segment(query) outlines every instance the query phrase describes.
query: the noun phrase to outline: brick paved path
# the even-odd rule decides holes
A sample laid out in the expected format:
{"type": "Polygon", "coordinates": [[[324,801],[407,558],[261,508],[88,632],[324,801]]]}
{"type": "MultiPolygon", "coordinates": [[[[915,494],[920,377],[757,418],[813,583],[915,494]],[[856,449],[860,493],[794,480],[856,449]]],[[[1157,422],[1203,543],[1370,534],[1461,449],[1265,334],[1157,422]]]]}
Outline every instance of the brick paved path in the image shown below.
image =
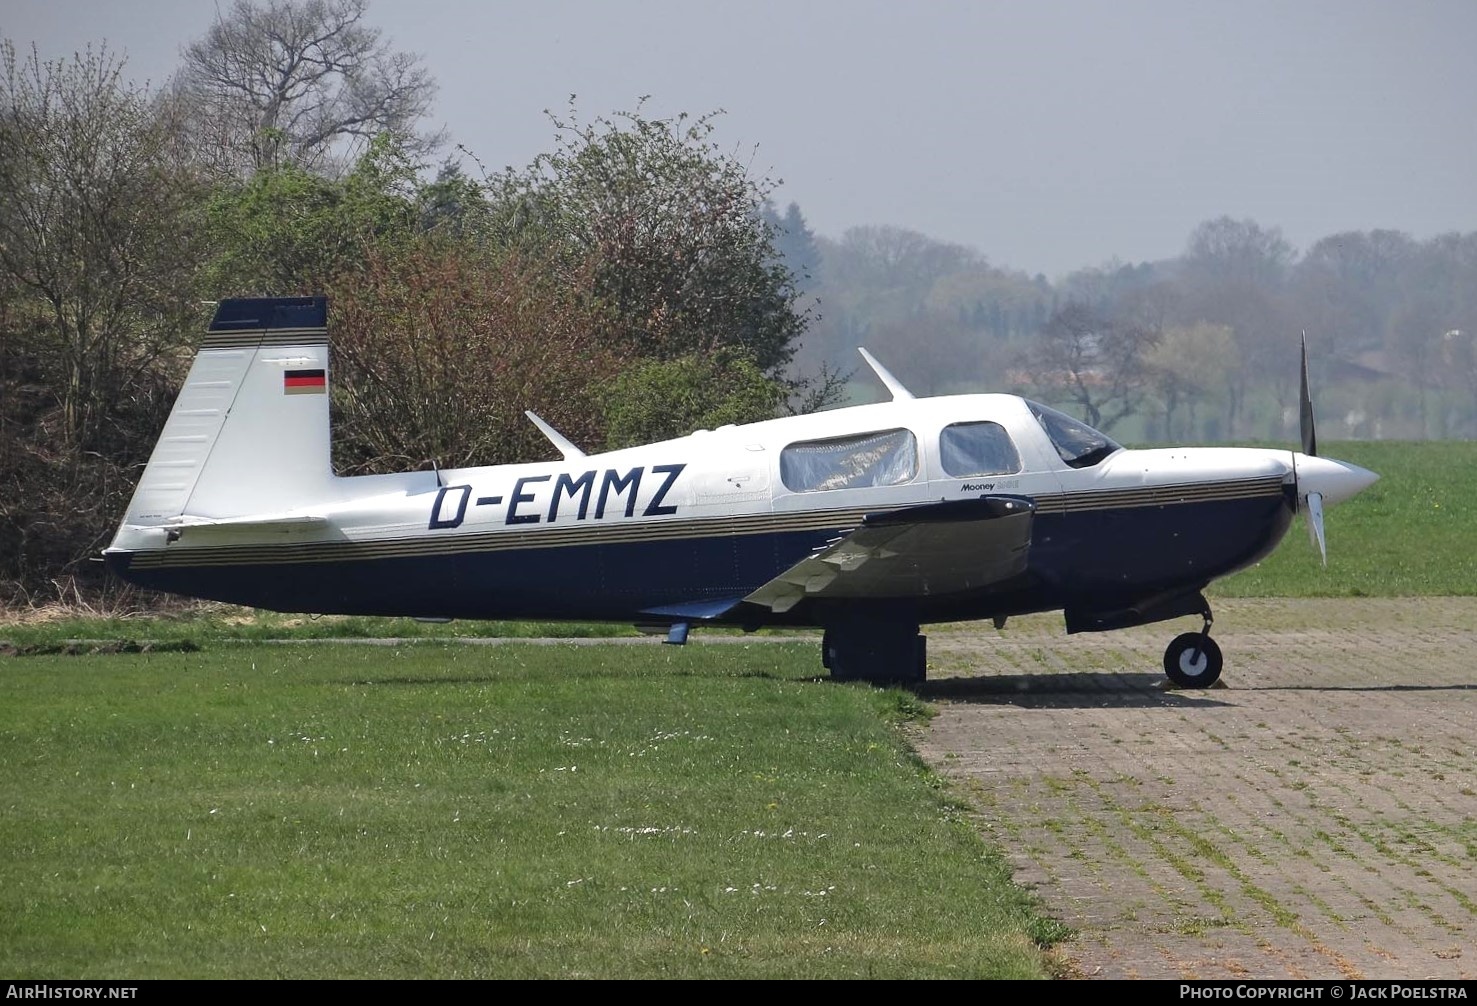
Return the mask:
{"type": "Polygon", "coordinates": [[[1477,976],[1477,599],[1220,601],[1215,634],[1226,654],[1225,687],[1196,692],[1166,690],[1158,669],[1164,643],[1193,624],[1170,623],[1117,633],[1065,638],[1058,619],[1028,618],[998,633],[988,625],[930,631],[930,696],[941,712],[919,740],[920,751],[977,807],[981,828],[1011,856],[1019,882],[1034,888],[1050,911],[1079,933],[1061,949],[1070,973],[1083,977],[1208,978],[1267,977],[1380,979],[1477,976]]]}

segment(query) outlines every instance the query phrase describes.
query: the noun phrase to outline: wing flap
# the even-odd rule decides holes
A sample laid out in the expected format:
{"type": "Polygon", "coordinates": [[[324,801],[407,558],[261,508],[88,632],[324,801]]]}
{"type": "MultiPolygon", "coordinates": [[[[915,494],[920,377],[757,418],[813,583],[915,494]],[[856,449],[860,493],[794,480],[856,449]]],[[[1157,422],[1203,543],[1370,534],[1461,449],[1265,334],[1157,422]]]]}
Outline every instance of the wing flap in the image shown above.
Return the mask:
{"type": "Polygon", "coordinates": [[[872,598],[938,596],[986,587],[1018,574],[1026,568],[1035,504],[1029,497],[989,496],[977,499],[949,501],[868,516],[858,528],[803,559],[743,599],[783,613],[807,598],[872,598]]]}

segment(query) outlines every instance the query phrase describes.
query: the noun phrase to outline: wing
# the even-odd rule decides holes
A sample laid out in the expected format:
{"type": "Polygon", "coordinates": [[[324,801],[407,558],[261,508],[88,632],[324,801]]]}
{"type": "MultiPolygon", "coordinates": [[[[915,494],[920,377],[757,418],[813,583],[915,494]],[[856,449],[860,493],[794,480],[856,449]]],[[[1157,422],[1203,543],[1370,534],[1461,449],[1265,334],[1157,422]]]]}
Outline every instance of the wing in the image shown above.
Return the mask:
{"type": "Polygon", "coordinates": [[[1035,504],[1029,497],[987,496],[976,499],[941,502],[865,517],[861,526],[789,568],[743,599],[781,613],[807,598],[868,598],[938,596],[989,586],[1022,572],[1026,568],[1035,504]]]}

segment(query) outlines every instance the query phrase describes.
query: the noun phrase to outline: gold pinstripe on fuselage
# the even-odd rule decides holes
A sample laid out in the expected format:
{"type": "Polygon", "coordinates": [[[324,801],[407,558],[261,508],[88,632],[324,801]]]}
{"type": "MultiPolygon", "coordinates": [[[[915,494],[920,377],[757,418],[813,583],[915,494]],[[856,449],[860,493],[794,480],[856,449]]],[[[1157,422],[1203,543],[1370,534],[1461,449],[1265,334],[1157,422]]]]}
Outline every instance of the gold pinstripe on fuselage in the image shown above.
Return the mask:
{"type": "Polygon", "coordinates": [[[275,329],[265,332],[261,330],[218,331],[207,333],[199,346],[199,350],[237,349],[282,346],[326,346],[328,342],[327,330],[323,328],[303,328],[299,329],[275,329]]]}
{"type": "MultiPolygon", "coordinates": [[[[596,524],[511,528],[440,535],[424,534],[356,540],[180,547],[133,552],[130,565],[139,570],[184,567],[352,562],[381,559],[455,555],[529,549],[624,544],[704,538],[829,531],[843,534],[861,524],[866,515],[901,510],[917,504],[902,506],[871,507],[640,521],[616,520],[596,524]]],[[[1041,494],[1033,497],[1039,515],[1058,515],[1107,510],[1138,509],[1282,496],[1285,477],[1279,475],[1224,481],[1041,494]]]]}

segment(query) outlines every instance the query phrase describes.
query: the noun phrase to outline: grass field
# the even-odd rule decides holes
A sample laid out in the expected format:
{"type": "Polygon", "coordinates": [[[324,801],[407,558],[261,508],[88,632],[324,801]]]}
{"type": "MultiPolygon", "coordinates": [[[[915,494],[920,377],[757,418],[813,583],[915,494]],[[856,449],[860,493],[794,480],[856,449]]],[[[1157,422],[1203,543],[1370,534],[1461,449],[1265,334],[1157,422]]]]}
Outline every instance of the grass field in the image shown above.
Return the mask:
{"type": "Polygon", "coordinates": [[[813,647],[781,644],[673,648],[623,645],[470,647],[432,642],[400,647],[209,645],[200,652],[14,657],[0,665],[0,974],[28,978],[431,977],[1045,977],[1042,946],[1062,931],[1036,915],[997,857],[909,750],[903,730],[921,709],[905,692],[815,684],[813,647]]]}
{"type": "MultiPolygon", "coordinates": [[[[0,661],[0,973],[22,977],[1046,977],[1060,926],[1040,916],[906,743],[906,726],[928,711],[902,692],[820,685],[814,644],[670,648],[621,645],[465,647],[438,640],[454,635],[630,634],[629,627],[302,618],[211,608],[165,619],[72,618],[13,621],[0,628],[12,651],[44,654],[0,661]],[[264,639],[411,637],[419,641],[393,647],[272,646],[264,639]],[[102,640],[110,655],[66,656],[74,639],[102,640]]],[[[1300,524],[1268,560],[1211,588],[1219,597],[1467,595],[1477,593],[1477,443],[1329,444],[1324,453],[1379,471],[1381,482],[1328,514],[1329,566],[1324,571],[1300,524]]]]}
{"type": "Polygon", "coordinates": [[[1477,441],[1433,442],[1344,442],[1320,445],[1320,454],[1364,466],[1380,474],[1381,480],[1352,500],[1327,510],[1325,517],[1329,566],[1324,570],[1300,517],[1277,550],[1259,565],[1214,584],[1211,591],[1222,596],[1466,596],[1477,594],[1477,441]]]}

